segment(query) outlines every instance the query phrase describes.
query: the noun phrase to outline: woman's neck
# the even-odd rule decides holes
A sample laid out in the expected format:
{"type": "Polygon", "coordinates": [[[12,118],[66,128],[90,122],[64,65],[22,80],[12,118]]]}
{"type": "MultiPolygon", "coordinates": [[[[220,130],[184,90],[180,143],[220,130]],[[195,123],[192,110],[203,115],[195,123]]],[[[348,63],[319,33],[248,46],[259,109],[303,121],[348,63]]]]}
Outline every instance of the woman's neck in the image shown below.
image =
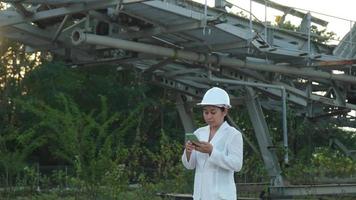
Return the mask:
{"type": "Polygon", "coordinates": [[[210,133],[215,134],[215,131],[216,133],[219,128],[223,123],[224,122],[220,123],[219,125],[214,126],[210,126],[210,133]]]}

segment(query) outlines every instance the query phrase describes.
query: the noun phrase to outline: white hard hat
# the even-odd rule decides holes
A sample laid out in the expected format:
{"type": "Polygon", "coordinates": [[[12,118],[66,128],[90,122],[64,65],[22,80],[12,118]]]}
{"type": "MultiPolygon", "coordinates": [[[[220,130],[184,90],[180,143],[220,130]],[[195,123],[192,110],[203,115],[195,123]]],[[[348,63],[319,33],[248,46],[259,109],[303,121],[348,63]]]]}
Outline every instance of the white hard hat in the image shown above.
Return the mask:
{"type": "Polygon", "coordinates": [[[201,106],[207,105],[211,105],[221,107],[231,108],[229,95],[228,94],[225,90],[222,89],[217,87],[214,87],[210,89],[205,93],[203,98],[201,102],[196,105],[203,105],[201,106]]]}

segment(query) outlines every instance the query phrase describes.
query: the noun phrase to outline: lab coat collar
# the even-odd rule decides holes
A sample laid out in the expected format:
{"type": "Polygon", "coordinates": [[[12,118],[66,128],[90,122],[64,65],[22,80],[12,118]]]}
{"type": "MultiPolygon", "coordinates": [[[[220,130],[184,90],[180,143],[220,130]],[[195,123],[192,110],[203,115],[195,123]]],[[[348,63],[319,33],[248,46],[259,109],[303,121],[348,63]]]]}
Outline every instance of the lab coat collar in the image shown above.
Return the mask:
{"type": "MultiPolygon", "coordinates": [[[[225,120],[218,129],[214,136],[210,142],[210,143],[214,145],[224,134],[225,133],[224,130],[230,126],[228,124],[225,120]]],[[[208,132],[207,136],[206,141],[208,141],[210,130],[210,126],[208,126],[208,132]]]]}

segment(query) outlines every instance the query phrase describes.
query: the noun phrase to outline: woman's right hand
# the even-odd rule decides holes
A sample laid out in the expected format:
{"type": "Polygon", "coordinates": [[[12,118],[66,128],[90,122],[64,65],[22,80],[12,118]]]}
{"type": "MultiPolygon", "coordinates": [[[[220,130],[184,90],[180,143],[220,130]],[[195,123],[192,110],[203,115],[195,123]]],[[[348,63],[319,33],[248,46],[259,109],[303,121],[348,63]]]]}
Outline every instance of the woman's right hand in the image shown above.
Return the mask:
{"type": "Polygon", "coordinates": [[[185,145],[185,147],[186,151],[191,153],[193,149],[194,150],[195,149],[195,145],[191,142],[188,140],[185,145]]]}
{"type": "Polygon", "coordinates": [[[192,152],[195,148],[194,144],[189,141],[187,141],[185,145],[187,160],[189,161],[190,160],[190,156],[192,152]]]}

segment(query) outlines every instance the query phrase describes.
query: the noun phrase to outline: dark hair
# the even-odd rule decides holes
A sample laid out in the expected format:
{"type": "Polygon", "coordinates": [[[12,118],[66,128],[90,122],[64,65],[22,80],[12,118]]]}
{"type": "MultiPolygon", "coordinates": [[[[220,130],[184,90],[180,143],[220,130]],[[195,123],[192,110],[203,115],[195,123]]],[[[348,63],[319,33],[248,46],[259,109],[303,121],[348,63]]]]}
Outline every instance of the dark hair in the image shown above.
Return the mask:
{"type": "MultiPolygon", "coordinates": [[[[222,112],[223,112],[228,109],[225,107],[219,107],[222,112]]],[[[224,121],[226,121],[231,125],[228,119],[227,114],[224,118],[224,121]]]]}
{"type": "Polygon", "coordinates": [[[217,107],[220,108],[222,112],[224,112],[226,108],[224,107],[217,107]]]}

